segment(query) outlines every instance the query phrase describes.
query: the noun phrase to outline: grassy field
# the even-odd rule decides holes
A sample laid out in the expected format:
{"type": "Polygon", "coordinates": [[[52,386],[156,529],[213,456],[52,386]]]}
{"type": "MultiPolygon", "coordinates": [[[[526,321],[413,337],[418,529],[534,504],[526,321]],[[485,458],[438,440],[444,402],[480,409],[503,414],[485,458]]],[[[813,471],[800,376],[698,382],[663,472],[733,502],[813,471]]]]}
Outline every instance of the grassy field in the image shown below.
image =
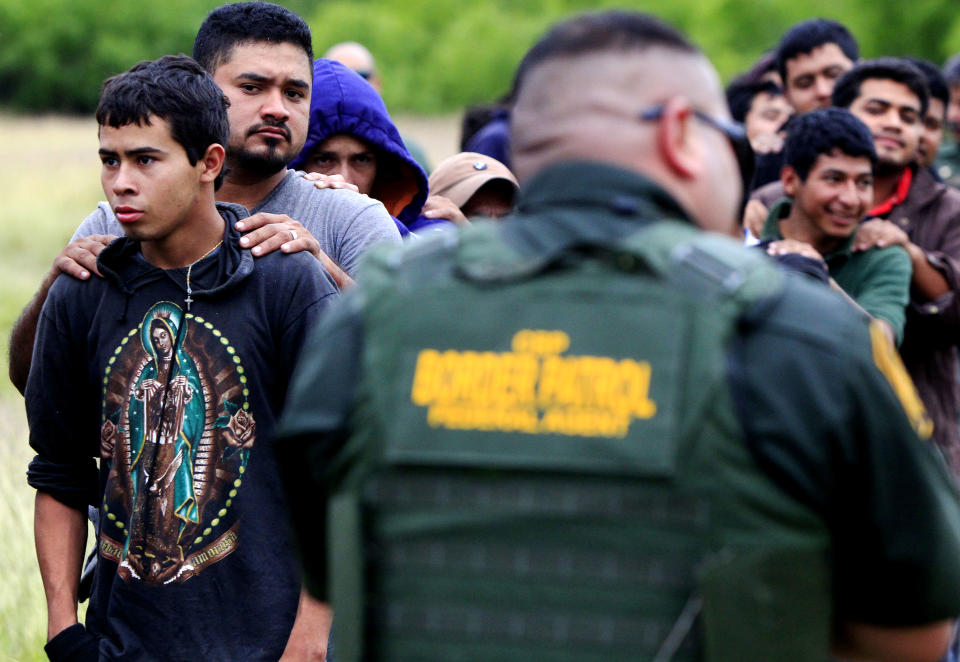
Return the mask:
{"type": "Polygon", "coordinates": [[[0,662],[46,660],[42,650],[46,626],[45,605],[35,558],[32,535],[33,492],[23,477],[30,454],[22,400],[6,379],[9,329],[24,304],[28,301],[55,256],[101,197],[95,121],[53,118],[26,120],[0,115],[0,191],[3,203],[0,207],[0,336],[2,352],[0,386],[0,563],[0,662]]]}
{"type": "MultiPolygon", "coordinates": [[[[0,115],[0,249],[0,351],[0,505],[0,662],[40,662],[47,659],[42,650],[46,628],[45,605],[33,547],[32,526],[34,492],[25,481],[24,472],[31,455],[28,445],[23,400],[6,379],[9,331],[15,319],[30,298],[55,256],[101,197],[95,120],[57,118],[27,119],[0,115]]],[[[400,117],[396,120],[402,132],[418,140],[434,165],[455,151],[458,137],[458,117],[432,119],[400,117]]]]}
{"type": "Polygon", "coordinates": [[[22,413],[22,405],[9,396],[0,400],[0,528],[3,543],[0,548],[0,661],[41,661],[46,659],[42,651],[46,623],[42,590],[33,550],[32,533],[33,491],[24,481],[24,470],[30,455],[25,441],[26,427],[22,413]]]}

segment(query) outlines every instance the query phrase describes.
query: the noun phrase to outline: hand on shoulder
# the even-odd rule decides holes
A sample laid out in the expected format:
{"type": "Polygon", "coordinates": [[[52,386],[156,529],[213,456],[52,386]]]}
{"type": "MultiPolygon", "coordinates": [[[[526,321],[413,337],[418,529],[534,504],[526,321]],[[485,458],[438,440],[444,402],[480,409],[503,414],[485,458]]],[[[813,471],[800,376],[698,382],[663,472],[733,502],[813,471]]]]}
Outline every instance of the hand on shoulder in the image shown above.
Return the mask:
{"type": "Polygon", "coordinates": [[[58,255],[54,260],[50,273],[54,277],[61,273],[69,275],[81,280],[89,279],[91,273],[101,276],[97,268],[97,259],[101,251],[118,237],[114,235],[95,234],[77,239],[68,244],[58,255]]]}

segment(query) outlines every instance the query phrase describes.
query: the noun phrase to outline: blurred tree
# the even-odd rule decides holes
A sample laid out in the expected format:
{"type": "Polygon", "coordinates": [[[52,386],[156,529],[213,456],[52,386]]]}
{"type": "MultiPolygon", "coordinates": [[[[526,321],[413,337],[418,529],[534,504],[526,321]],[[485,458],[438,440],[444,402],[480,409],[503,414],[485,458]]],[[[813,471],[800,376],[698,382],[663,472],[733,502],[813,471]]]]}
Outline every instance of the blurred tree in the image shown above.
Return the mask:
{"type": "MultiPolygon", "coordinates": [[[[725,79],[749,67],[794,22],[817,15],[845,22],[859,39],[864,56],[913,54],[941,63],[960,48],[960,17],[956,0],[913,0],[909,4],[866,0],[807,0],[801,4],[765,0],[488,0],[480,4],[419,0],[281,0],[282,4],[305,16],[312,28],[318,55],[335,42],[350,39],[363,42],[376,55],[384,80],[384,96],[391,109],[430,113],[459,108],[469,103],[493,100],[508,90],[517,63],[536,38],[556,20],[579,11],[628,6],[658,14],[687,32],[706,51],[725,79]]],[[[132,3],[119,0],[0,0],[0,107],[30,112],[89,112],[94,108],[102,80],[142,59],[191,50],[196,29],[210,9],[222,3],[215,0],[167,0],[161,3],[132,3]]]]}

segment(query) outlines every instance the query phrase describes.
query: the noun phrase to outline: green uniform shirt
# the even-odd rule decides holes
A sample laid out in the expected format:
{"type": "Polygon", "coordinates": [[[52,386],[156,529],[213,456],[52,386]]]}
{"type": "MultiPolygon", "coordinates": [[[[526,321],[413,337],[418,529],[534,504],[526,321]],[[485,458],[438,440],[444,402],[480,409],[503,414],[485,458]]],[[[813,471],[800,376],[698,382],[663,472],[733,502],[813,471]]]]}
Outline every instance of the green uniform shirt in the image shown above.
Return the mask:
{"type": "MultiPolygon", "coordinates": [[[[639,175],[597,163],[570,163],[540,173],[522,192],[518,214],[497,226],[476,224],[462,233],[439,234],[398,250],[372,250],[354,288],[314,331],[294,379],[276,444],[309,590],[327,600],[332,586],[358,588],[333,608],[349,630],[359,609],[383,608],[409,659],[597,660],[652,658],[664,634],[644,625],[657,609],[682,624],[691,581],[728,595],[718,613],[703,612],[726,626],[707,629],[705,648],[737,640],[739,650],[768,646],[769,632],[803,631],[805,618],[829,622],[831,609],[811,610],[823,596],[839,621],[911,626],[960,614],[960,501],[938,453],[918,437],[930,426],[894,351],[877,327],[820,286],[772,269],[760,255],[721,237],[710,238],[718,252],[664,251],[664,262],[680,261],[686,268],[656,282],[624,249],[630,239],[655,241],[669,227],[696,236],[679,205],[639,175]],[[718,356],[709,319],[726,297],[690,299],[683,281],[718,275],[723,287],[737,288],[715,256],[763,263],[776,293],[763,297],[728,328],[718,356]],[[740,565],[738,550],[763,550],[769,545],[822,551],[832,570],[832,580],[797,561],[764,566],[740,565]],[[579,399],[582,416],[557,419],[544,435],[544,421],[514,416],[512,404],[535,392],[539,402],[579,399]],[[383,554],[375,590],[401,605],[366,604],[360,576],[327,570],[352,565],[383,554]],[[683,541],[728,551],[704,567],[677,545],[683,541]],[[600,414],[626,405],[632,413],[627,431],[610,427],[600,414]],[[671,484],[703,487],[710,496],[706,511],[688,488],[675,503],[668,497],[671,484]],[[329,546],[364,530],[378,540],[372,549],[329,546]],[[378,502],[377,511],[358,514],[347,495],[378,502]],[[637,641],[635,649],[606,650],[604,639],[637,641]],[[625,392],[639,395],[607,411],[599,405],[625,392]],[[646,351],[644,330],[656,328],[659,353],[646,351]],[[547,364],[562,381],[564,388],[544,389],[547,364]],[[572,620],[551,609],[571,602],[580,608],[572,620]],[[475,449],[448,468],[443,464],[462,448],[475,449]],[[738,607],[748,593],[759,600],[748,613],[738,607]],[[684,323],[656,326],[687,309],[684,323]],[[791,581],[817,577],[800,591],[791,581]],[[613,388],[611,374],[630,379],[613,388]]],[[[829,651],[798,658],[794,638],[772,643],[788,654],[717,659],[826,659],[829,651]]],[[[373,660],[399,650],[369,631],[373,660]]],[[[672,659],[700,659],[696,648],[672,659]]]]}
{"type": "MultiPolygon", "coordinates": [[[[854,252],[852,248],[855,235],[851,235],[835,251],[823,256],[830,275],[843,290],[873,317],[887,322],[894,332],[897,344],[902,340],[909,297],[912,268],[909,256],[901,246],[893,246],[854,252]]],[[[791,210],[792,201],[784,198],[772,206],[763,229],[761,240],[780,240],[784,238],[780,230],[779,222],[788,216],[791,210]]]]}

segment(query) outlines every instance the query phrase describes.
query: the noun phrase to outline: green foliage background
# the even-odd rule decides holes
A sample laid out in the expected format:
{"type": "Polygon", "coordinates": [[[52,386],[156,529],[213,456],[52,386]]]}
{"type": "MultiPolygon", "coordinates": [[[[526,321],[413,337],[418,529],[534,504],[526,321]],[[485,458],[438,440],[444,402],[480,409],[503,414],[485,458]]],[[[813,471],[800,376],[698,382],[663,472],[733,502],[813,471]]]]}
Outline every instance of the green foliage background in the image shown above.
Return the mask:
{"type": "MultiPolygon", "coordinates": [[[[846,23],[858,38],[865,56],[913,54],[939,62],[960,49],[960,17],[956,0],[807,0],[791,3],[774,0],[592,0],[487,0],[469,3],[443,0],[284,0],[280,1],[306,18],[313,31],[317,55],[335,42],[349,39],[364,42],[379,59],[387,105],[397,112],[437,113],[461,108],[466,104],[494,99],[508,89],[515,66],[527,48],[553,21],[576,12],[605,7],[628,7],[655,13],[683,28],[707,52],[725,79],[746,68],[795,20],[823,15],[846,23]]],[[[202,0],[167,0],[135,4],[126,0],[0,0],[0,108],[22,112],[89,112],[94,108],[102,79],[142,59],[191,50],[193,35],[206,13],[221,2],[202,0]]]]}

